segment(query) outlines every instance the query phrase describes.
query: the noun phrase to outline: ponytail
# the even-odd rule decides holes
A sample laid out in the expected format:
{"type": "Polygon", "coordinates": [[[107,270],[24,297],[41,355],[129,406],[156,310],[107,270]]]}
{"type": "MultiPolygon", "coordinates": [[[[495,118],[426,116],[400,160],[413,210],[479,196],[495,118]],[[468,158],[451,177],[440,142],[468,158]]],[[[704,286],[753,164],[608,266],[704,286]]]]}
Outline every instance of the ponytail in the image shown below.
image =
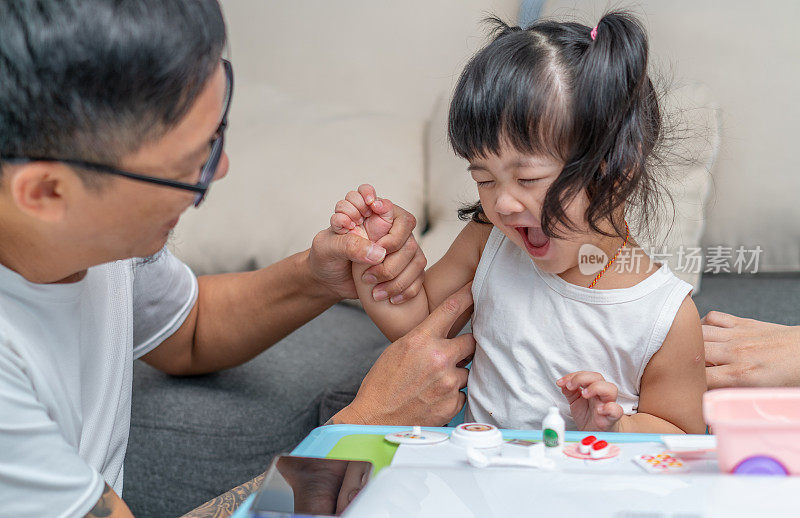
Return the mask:
{"type": "Polygon", "coordinates": [[[624,216],[619,209],[630,199],[652,187],[646,172],[646,163],[660,135],[660,114],[653,86],[647,74],[648,60],[648,42],[645,30],[637,19],[625,12],[610,12],[603,16],[594,29],[585,29],[584,50],[575,63],[572,96],[575,123],[572,135],[572,150],[562,173],[548,193],[543,212],[545,232],[554,231],[550,222],[563,220],[565,203],[584,188],[590,200],[586,216],[592,231],[604,233],[597,223],[609,218],[617,234],[624,233],[624,216]]]}

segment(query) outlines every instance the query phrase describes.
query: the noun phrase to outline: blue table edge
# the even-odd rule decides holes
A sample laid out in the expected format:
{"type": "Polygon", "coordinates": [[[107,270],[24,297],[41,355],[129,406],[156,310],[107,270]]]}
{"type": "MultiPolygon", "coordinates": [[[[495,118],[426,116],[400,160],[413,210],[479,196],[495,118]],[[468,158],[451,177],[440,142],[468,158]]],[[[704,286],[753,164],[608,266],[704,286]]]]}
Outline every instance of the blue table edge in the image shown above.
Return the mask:
{"type": "MultiPolygon", "coordinates": [[[[376,426],[339,424],[322,426],[314,429],[290,454],[295,456],[324,457],[331,450],[342,437],[353,434],[370,434],[383,435],[401,430],[409,430],[409,426],[376,426]]],[[[610,442],[624,442],[628,443],[641,442],[661,442],[663,434],[625,433],[602,432],[565,431],[565,442],[576,442],[589,435],[593,435],[600,439],[610,442]]],[[[502,429],[501,431],[505,439],[542,440],[542,430],[526,430],[502,429]]],[[[422,427],[426,430],[441,432],[449,434],[455,429],[451,427],[422,427]]]]}

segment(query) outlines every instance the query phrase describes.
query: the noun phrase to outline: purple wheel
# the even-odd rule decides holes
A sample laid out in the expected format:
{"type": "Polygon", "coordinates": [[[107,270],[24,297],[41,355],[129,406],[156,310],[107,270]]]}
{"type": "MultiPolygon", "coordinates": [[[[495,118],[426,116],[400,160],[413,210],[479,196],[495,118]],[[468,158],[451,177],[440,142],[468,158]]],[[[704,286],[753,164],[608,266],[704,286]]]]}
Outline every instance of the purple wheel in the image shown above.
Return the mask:
{"type": "Polygon", "coordinates": [[[753,456],[743,460],[733,469],[732,473],[738,475],[761,475],[784,476],[788,476],[788,471],[780,461],[768,456],[753,456]]]}

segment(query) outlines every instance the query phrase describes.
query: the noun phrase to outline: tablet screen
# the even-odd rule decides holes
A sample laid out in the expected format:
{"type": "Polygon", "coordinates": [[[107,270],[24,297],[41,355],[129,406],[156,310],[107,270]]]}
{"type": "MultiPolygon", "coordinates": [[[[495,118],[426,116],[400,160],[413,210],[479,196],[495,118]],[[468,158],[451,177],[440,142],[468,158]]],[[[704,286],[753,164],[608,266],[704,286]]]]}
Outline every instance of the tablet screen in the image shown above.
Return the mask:
{"type": "Polygon", "coordinates": [[[367,482],[372,470],[372,464],[368,462],[304,457],[285,456],[276,457],[270,467],[250,509],[251,516],[261,518],[283,517],[295,515],[316,516],[340,516],[367,482]]]}

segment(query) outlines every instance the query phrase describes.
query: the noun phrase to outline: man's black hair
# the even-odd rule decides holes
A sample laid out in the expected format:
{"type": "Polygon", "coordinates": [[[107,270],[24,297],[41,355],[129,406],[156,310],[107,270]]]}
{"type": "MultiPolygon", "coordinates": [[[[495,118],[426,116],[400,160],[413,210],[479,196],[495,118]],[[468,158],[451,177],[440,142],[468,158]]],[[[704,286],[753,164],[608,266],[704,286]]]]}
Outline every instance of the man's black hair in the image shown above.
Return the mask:
{"type": "Polygon", "coordinates": [[[226,42],[225,23],[217,0],[0,0],[0,156],[77,159],[115,165],[120,158],[161,137],[184,117],[217,67],[226,42]]]}

